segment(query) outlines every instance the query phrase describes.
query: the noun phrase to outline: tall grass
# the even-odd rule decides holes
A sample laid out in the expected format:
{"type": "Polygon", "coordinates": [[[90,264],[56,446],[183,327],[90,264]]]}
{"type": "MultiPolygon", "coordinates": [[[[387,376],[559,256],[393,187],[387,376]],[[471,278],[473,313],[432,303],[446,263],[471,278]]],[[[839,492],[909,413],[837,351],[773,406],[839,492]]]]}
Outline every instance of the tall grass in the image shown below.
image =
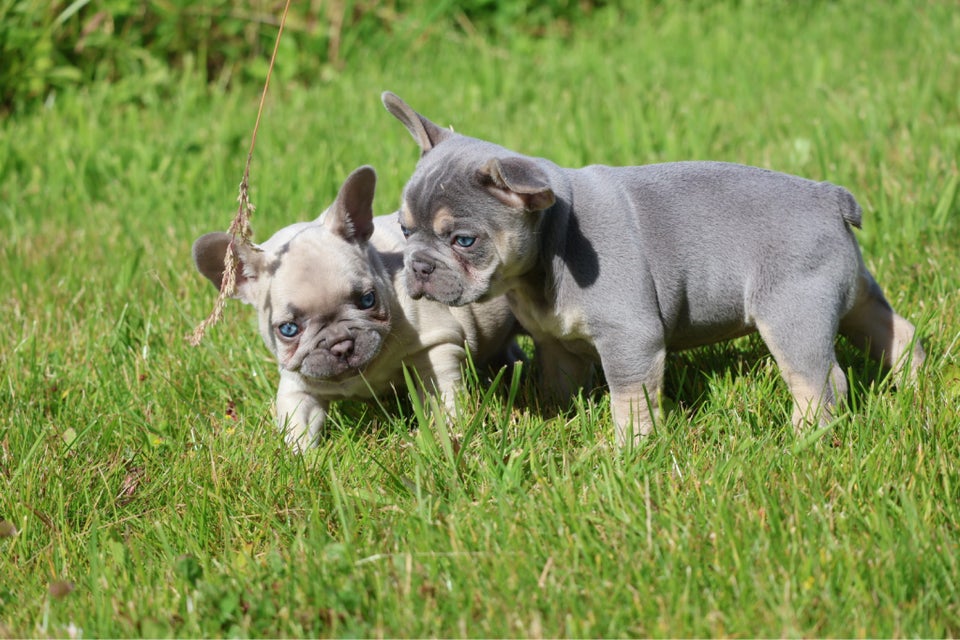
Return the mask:
{"type": "Polygon", "coordinates": [[[957,166],[960,16],[949,3],[834,3],[671,5],[600,9],[551,35],[494,37],[480,31],[431,29],[399,47],[385,40],[357,43],[366,53],[309,86],[275,82],[252,166],[256,237],[322,211],[349,170],[368,162],[379,170],[378,213],[392,212],[417,157],[414,142],[378,103],[379,92],[390,88],[438,123],[567,165],[708,158],[751,163],[847,185],[864,205],[863,253],[897,310],[917,323],[930,357],[917,390],[895,388],[870,361],[841,341],[840,361],[852,380],[849,409],[826,429],[796,438],[789,425],[789,395],[761,342],[754,338],[670,356],[667,385],[676,406],[636,452],[614,451],[608,402],[602,391],[574,399],[569,416],[543,416],[528,378],[472,384],[458,419],[436,426],[410,401],[338,405],[326,441],[303,457],[291,456],[270,422],[276,369],[256,334],[252,310],[235,303],[197,349],[183,338],[211,307],[214,292],[189,264],[192,239],[230,223],[260,88],[242,83],[226,92],[187,73],[162,90],[134,79],[61,90],[45,107],[11,115],[0,124],[0,319],[0,636],[953,636],[960,633],[960,489],[956,410],[960,402],[957,166]]]}

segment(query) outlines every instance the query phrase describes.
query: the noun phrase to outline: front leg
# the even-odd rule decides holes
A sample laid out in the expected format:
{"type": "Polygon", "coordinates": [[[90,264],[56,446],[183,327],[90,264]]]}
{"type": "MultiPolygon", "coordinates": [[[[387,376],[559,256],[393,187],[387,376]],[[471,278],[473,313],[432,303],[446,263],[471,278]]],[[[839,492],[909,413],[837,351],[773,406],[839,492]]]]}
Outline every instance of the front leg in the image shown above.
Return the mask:
{"type": "Polygon", "coordinates": [[[285,440],[295,453],[302,453],[305,449],[315,446],[329,409],[329,402],[323,401],[306,391],[296,375],[282,370],[276,402],[276,416],[278,427],[285,432],[285,440]]]}
{"type": "Polygon", "coordinates": [[[614,422],[616,444],[622,448],[637,445],[643,437],[650,434],[661,415],[661,400],[666,354],[666,349],[662,340],[651,340],[644,344],[626,344],[618,343],[598,345],[605,376],[610,390],[611,413],[614,422]]]}
{"type": "Polygon", "coordinates": [[[422,380],[422,384],[418,389],[421,401],[425,401],[427,393],[436,393],[449,416],[455,415],[457,396],[462,386],[462,367],[467,354],[463,345],[448,343],[432,347],[426,354],[429,365],[430,378],[422,380]],[[425,386],[433,387],[424,389],[425,386]]]}

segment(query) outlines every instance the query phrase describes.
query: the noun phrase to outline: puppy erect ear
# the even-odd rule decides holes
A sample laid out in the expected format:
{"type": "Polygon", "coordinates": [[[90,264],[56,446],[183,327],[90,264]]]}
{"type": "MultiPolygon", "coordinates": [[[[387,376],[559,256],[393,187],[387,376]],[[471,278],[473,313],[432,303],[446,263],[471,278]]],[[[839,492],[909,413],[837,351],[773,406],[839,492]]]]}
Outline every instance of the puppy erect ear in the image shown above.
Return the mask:
{"type": "Polygon", "coordinates": [[[509,206],[527,211],[538,211],[547,209],[555,203],[556,198],[550,186],[548,177],[533,160],[520,157],[510,157],[501,159],[494,158],[485,163],[478,172],[478,179],[483,186],[502,202],[509,206]]]}
{"type": "Polygon", "coordinates": [[[383,92],[381,98],[384,105],[388,111],[404,124],[420,147],[422,155],[453,134],[450,130],[442,128],[416,112],[400,98],[391,92],[383,92]]]}
{"type": "MultiPolygon", "coordinates": [[[[203,235],[194,242],[192,251],[194,263],[198,271],[208,279],[219,291],[224,276],[226,252],[232,239],[232,235],[222,232],[214,232],[203,235]]],[[[239,260],[236,282],[236,297],[249,304],[255,304],[253,289],[265,260],[265,254],[257,248],[238,242],[235,246],[239,260]]]]}
{"type": "Polygon", "coordinates": [[[324,224],[333,232],[349,242],[367,242],[374,231],[372,206],[376,184],[376,173],[371,166],[362,166],[351,173],[341,187],[336,199],[323,217],[324,224]]]}

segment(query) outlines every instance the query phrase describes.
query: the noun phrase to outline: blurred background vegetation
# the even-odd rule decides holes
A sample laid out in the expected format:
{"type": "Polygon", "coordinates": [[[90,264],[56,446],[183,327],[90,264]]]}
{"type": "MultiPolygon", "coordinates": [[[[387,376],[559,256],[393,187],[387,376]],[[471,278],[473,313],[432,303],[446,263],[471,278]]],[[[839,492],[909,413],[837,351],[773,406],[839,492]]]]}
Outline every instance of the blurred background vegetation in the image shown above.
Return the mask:
{"type": "MultiPolygon", "coordinates": [[[[25,109],[52,97],[58,89],[97,80],[114,81],[135,78],[138,86],[162,91],[179,71],[198,72],[210,82],[226,87],[238,81],[263,80],[285,2],[279,0],[0,0],[0,111],[25,109]]],[[[506,36],[520,32],[534,36],[566,31],[574,21],[602,6],[627,6],[630,0],[294,0],[291,5],[276,72],[284,82],[329,78],[358,56],[385,52],[427,38],[431,32],[450,29],[493,36],[506,36]]]]}

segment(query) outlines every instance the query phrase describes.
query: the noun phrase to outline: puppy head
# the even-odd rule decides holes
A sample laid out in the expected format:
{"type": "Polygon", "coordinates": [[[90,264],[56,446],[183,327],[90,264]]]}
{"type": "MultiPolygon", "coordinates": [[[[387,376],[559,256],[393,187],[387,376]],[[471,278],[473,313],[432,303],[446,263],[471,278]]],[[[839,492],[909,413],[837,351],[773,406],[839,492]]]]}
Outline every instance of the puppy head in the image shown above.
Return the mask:
{"type": "Polygon", "coordinates": [[[382,99],[388,110],[403,123],[421,148],[421,157],[413,174],[404,189],[400,222],[408,241],[405,251],[405,280],[409,294],[416,299],[422,296],[451,305],[459,306],[501,294],[509,287],[511,279],[524,275],[536,263],[538,229],[543,211],[554,205],[555,197],[548,176],[534,159],[521,156],[497,145],[458,134],[440,127],[414,111],[398,97],[384,92],[382,99]]]}
{"type": "MultiPolygon", "coordinates": [[[[391,328],[391,308],[394,297],[392,286],[376,252],[368,242],[373,230],[372,202],[375,188],[375,174],[371,167],[360,167],[345,181],[334,203],[315,222],[294,224],[281,230],[260,247],[235,244],[238,260],[236,297],[257,308],[260,333],[282,368],[310,378],[332,380],[350,377],[362,371],[375,358],[391,328]]],[[[225,256],[232,238],[226,233],[210,233],[194,242],[193,253],[196,268],[219,289],[223,277],[225,256]]]]}

